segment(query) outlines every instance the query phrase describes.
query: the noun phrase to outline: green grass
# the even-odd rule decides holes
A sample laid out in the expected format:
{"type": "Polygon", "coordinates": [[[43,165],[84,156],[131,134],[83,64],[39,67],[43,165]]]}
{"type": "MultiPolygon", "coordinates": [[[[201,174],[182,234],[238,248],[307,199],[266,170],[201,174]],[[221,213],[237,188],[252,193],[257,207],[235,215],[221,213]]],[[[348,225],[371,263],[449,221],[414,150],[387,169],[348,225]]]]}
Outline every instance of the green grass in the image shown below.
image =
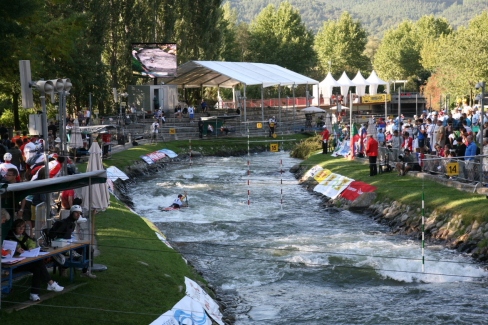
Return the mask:
{"type": "MultiPolygon", "coordinates": [[[[131,212],[121,203],[112,198],[110,208],[96,216],[98,246],[101,254],[94,262],[108,266],[108,271],[96,273],[97,279],[75,278],[75,284],[87,282],[87,284],[67,293],[57,295],[36,305],[17,312],[8,313],[4,310],[13,304],[26,301],[29,295],[30,279],[25,279],[15,285],[13,292],[2,299],[2,308],[0,319],[2,324],[25,324],[37,320],[53,324],[148,324],[179,301],[185,295],[184,275],[199,282],[203,280],[184,261],[180,255],[160,241],[142,218],[131,212]]],[[[52,277],[62,285],[70,284],[68,279],[56,275],[52,277]]]]}
{"type": "Polygon", "coordinates": [[[488,216],[487,201],[485,196],[461,191],[430,180],[410,176],[398,177],[395,171],[388,173],[379,174],[374,177],[369,177],[369,165],[355,160],[351,161],[344,158],[335,158],[328,155],[315,154],[301,164],[310,168],[318,164],[339,174],[374,185],[378,188],[377,191],[379,201],[397,201],[416,209],[421,209],[422,193],[424,193],[425,207],[425,211],[427,216],[435,209],[441,213],[460,214],[463,216],[463,224],[469,224],[475,220],[482,222],[488,222],[488,216]]]}

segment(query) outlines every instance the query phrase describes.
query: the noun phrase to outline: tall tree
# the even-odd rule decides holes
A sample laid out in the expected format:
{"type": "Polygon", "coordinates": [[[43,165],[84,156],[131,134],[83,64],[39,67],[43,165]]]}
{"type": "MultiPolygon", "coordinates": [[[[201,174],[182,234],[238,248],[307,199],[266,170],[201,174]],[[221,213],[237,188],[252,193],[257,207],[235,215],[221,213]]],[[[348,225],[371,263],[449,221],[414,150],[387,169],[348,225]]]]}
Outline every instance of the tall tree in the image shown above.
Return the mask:
{"type": "Polygon", "coordinates": [[[429,60],[433,60],[426,54],[434,49],[439,39],[445,35],[452,33],[452,28],[444,18],[436,18],[432,16],[425,16],[415,23],[407,20],[401,23],[397,28],[388,30],[385,35],[379,48],[375,58],[374,65],[381,77],[388,79],[407,79],[412,76],[427,78],[430,74],[430,70],[433,65],[429,60]],[[421,56],[422,51],[425,51],[425,57],[421,56]]]}
{"type": "Polygon", "coordinates": [[[249,29],[250,37],[249,49],[248,56],[244,59],[255,62],[270,63],[279,65],[299,73],[305,74],[309,72],[315,64],[316,60],[316,56],[313,50],[313,36],[311,31],[307,29],[301,19],[299,12],[291,6],[290,2],[282,2],[277,10],[275,6],[271,5],[267,6],[252,22],[249,29]]]}
{"type": "Polygon", "coordinates": [[[357,73],[358,70],[367,70],[369,59],[363,54],[367,41],[367,33],[361,26],[360,21],[354,21],[352,17],[348,12],[344,12],[338,21],[326,21],[315,37],[315,43],[314,48],[317,53],[319,62],[319,66],[323,73],[329,71],[329,64],[333,75],[339,75],[344,71],[349,72],[350,75],[357,73]]]}
{"type": "Polygon", "coordinates": [[[488,80],[488,45],[488,13],[484,12],[471,20],[467,28],[461,28],[457,31],[440,39],[439,45],[436,53],[437,57],[435,70],[438,75],[439,83],[446,92],[452,95],[472,97],[476,91],[475,88],[476,83],[483,80],[488,80]]]}

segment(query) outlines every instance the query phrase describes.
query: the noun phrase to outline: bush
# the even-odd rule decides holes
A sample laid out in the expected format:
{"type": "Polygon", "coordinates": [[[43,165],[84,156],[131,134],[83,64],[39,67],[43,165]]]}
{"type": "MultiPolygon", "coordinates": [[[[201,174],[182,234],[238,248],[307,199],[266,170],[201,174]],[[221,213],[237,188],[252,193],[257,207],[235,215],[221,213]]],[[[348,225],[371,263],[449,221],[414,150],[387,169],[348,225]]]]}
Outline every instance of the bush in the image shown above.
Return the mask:
{"type": "Polygon", "coordinates": [[[317,151],[322,149],[322,135],[318,134],[314,136],[301,141],[298,145],[295,146],[295,147],[290,154],[290,156],[295,158],[306,159],[310,157],[311,155],[317,151]]]}

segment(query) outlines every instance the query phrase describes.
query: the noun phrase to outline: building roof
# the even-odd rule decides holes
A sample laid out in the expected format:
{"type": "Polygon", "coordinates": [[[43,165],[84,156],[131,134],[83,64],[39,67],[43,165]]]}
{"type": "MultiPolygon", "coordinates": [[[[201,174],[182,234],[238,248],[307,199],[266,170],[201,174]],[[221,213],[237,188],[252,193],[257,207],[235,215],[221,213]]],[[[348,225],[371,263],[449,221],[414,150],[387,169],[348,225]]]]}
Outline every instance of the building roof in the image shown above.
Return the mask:
{"type": "Polygon", "coordinates": [[[177,73],[177,77],[171,78],[165,78],[165,84],[176,85],[185,88],[214,87],[231,88],[236,85],[240,84],[249,85],[261,85],[265,87],[280,85],[284,86],[306,84],[320,84],[315,80],[274,64],[238,62],[210,61],[190,61],[179,66],[177,73]]]}

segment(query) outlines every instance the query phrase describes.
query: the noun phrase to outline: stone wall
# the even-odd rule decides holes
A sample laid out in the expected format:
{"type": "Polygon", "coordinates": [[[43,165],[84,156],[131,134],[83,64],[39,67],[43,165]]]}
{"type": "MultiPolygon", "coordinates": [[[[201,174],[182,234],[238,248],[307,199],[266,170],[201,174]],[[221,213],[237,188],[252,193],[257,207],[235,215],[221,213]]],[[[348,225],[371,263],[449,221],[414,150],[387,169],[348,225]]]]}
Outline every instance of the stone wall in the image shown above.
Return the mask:
{"type": "MultiPolygon", "coordinates": [[[[424,233],[426,243],[440,244],[460,252],[471,254],[475,259],[481,262],[488,261],[488,222],[480,224],[477,220],[469,224],[464,224],[462,213],[440,213],[435,210],[428,213],[428,217],[424,217],[424,233]]],[[[376,201],[376,193],[365,193],[353,202],[341,198],[333,199],[323,196],[323,207],[329,211],[350,210],[359,213],[364,213],[379,223],[388,225],[394,234],[405,235],[420,241],[422,237],[422,209],[413,209],[407,205],[394,201],[376,201]]],[[[318,184],[313,177],[306,179],[301,178],[309,168],[297,165],[289,169],[308,191],[312,192],[314,187],[318,184]]]]}

